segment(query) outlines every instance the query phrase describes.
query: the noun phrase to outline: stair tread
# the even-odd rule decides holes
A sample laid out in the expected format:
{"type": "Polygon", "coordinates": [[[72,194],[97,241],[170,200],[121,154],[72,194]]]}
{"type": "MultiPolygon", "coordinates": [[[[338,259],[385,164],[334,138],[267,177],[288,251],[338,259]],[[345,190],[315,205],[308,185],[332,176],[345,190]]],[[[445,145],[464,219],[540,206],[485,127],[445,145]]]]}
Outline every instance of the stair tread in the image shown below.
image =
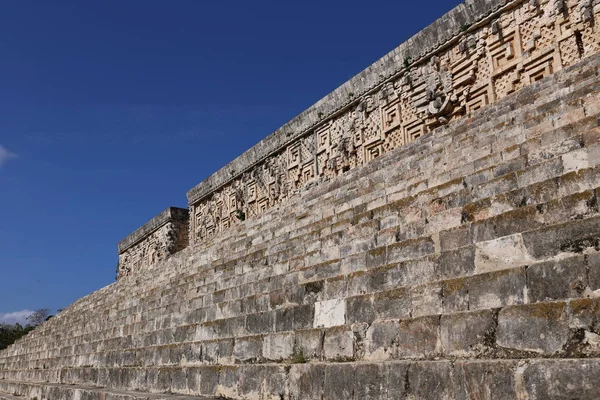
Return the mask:
{"type": "MultiPolygon", "coordinates": [[[[143,400],[188,400],[192,399],[205,400],[216,400],[219,398],[213,397],[207,397],[178,394],[168,393],[155,393],[136,391],[132,391],[104,388],[87,385],[69,385],[52,383],[48,383],[38,384],[40,383],[9,381],[3,380],[2,382],[13,384],[25,384],[31,386],[40,386],[56,388],[66,388],[74,390],[78,390],[89,391],[97,393],[124,396],[129,396],[132,400],[136,399],[143,400]]],[[[25,398],[11,394],[0,392],[0,400],[22,400],[25,398]]]]}

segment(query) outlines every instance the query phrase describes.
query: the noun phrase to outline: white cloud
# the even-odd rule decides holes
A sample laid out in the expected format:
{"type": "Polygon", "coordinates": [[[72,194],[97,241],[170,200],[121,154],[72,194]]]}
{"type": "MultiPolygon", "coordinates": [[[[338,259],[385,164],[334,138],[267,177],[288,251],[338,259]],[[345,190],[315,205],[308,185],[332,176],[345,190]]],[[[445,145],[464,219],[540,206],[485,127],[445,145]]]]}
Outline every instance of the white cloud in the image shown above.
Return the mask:
{"type": "Polygon", "coordinates": [[[26,325],[28,321],[27,322],[27,318],[35,311],[29,310],[21,310],[23,311],[18,311],[10,313],[0,313],[0,323],[13,324],[18,323],[22,325],[26,325]]]}
{"type": "Polygon", "coordinates": [[[14,154],[9,151],[4,147],[0,144],[0,168],[9,160],[16,157],[16,154],[14,154]]]}

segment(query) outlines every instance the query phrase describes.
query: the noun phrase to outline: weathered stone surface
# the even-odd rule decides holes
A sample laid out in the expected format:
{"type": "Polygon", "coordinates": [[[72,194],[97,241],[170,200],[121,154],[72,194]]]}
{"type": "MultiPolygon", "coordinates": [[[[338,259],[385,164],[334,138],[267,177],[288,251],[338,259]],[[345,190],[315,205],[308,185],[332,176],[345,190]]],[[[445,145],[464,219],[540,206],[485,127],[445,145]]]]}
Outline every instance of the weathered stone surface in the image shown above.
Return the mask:
{"type": "Polygon", "coordinates": [[[528,366],[523,373],[523,379],[529,399],[534,400],[548,400],[571,399],[592,400],[600,397],[600,385],[596,382],[600,372],[600,363],[596,360],[573,360],[566,362],[555,362],[550,360],[534,362],[528,366]]]}
{"type": "Polygon", "coordinates": [[[511,307],[501,310],[498,318],[497,341],[498,345],[505,348],[551,355],[559,352],[568,341],[570,332],[564,303],[544,303],[511,307]]]}
{"type": "Polygon", "coordinates": [[[292,356],[294,347],[294,333],[285,333],[281,334],[268,335],[264,339],[262,353],[267,360],[278,361],[290,358],[292,356]]]}
{"type": "Polygon", "coordinates": [[[522,236],[519,234],[514,235],[478,243],[475,255],[475,269],[476,273],[484,273],[504,269],[508,266],[515,267],[527,265],[533,261],[524,244],[522,236]]]}
{"type": "Polygon", "coordinates": [[[422,317],[417,319],[402,321],[399,328],[399,332],[397,340],[398,346],[398,356],[405,358],[424,358],[432,356],[438,351],[439,335],[439,317],[422,317]]]}
{"type": "Polygon", "coordinates": [[[333,326],[344,325],[346,321],[346,300],[342,299],[338,299],[315,303],[315,307],[314,322],[313,327],[317,328],[320,327],[329,327],[333,326]]]}
{"type": "Polygon", "coordinates": [[[463,375],[465,391],[470,399],[492,400],[515,399],[521,398],[520,388],[516,381],[516,371],[519,363],[516,361],[484,362],[478,361],[465,361],[454,364],[458,374],[463,375]]]}
{"type": "Polygon", "coordinates": [[[149,265],[165,259],[188,246],[189,214],[187,209],[169,207],[151,220],[121,241],[118,246],[119,261],[117,271],[117,279],[132,274],[136,274],[149,265]]]}
{"type": "Polygon", "coordinates": [[[354,358],[354,333],[350,328],[344,327],[335,327],[327,330],[324,337],[323,351],[324,357],[328,360],[336,361],[351,360],[354,358]]]}
{"type": "Polygon", "coordinates": [[[573,297],[580,297],[587,287],[587,267],[584,255],[571,258],[537,264],[530,266],[527,270],[527,284],[529,300],[533,302],[537,302],[558,300],[573,297]]]}
{"type": "Polygon", "coordinates": [[[487,274],[477,275],[467,280],[468,292],[469,309],[473,310],[478,309],[489,309],[521,304],[524,302],[526,294],[526,271],[524,267],[494,272],[487,274]]]}
{"type": "MultiPolygon", "coordinates": [[[[0,398],[18,394],[22,399],[119,400],[213,396],[234,399],[509,399],[598,398],[597,366],[600,355],[600,246],[599,209],[600,167],[596,160],[600,100],[597,11],[586,2],[506,1],[488,18],[477,16],[475,26],[459,26],[455,20],[435,23],[436,28],[452,25],[454,34],[440,47],[383,78],[364,74],[352,83],[364,89],[348,100],[331,96],[331,114],[301,122],[250,151],[261,156],[236,171],[190,194],[192,245],[74,303],[14,345],[0,353],[0,398]]],[[[489,10],[489,2],[473,0],[459,10],[489,10]]],[[[396,54],[383,68],[397,68],[409,54],[396,54]]]]}
{"type": "Polygon", "coordinates": [[[496,328],[495,313],[492,311],[487,310],[473,313],[463,313],[446,316],[442,316],[440,323],[440,337],[442,349],[445,354],[455,356],[470,356],[483,355],[488,351],[491,344],[489,341],[493,339],[493,333],[496,328]]]}

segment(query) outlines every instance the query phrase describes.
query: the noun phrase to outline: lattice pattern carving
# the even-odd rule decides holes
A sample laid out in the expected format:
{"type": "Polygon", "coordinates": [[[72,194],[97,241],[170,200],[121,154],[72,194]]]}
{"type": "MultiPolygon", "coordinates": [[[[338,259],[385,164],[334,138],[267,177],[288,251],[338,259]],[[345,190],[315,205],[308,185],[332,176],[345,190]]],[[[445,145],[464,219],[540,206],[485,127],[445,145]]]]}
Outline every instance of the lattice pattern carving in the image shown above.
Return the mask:
{"type": "Polygon", "coordinates": [[[384,153],[412,142],[439,126],[459,118],[470,117],[475,111],[576,62],[583,57],[600,51],[600,4],[594,0],[529,0],[512,2],[498,15],[493,16],[478,28],[466,29],[452,44],[413,64],[408,56],[399,68],[399,73],[359,96],[351,94],[349,104],[334,116],[323,118],[299,138],[251,170],[245,172],[214,194],[190,205],[192,213],[191,237],[196,241],[234,225],[243,219],[257,216],[315,182],[331,179],[340,174],[369,162],[384,153]]]}

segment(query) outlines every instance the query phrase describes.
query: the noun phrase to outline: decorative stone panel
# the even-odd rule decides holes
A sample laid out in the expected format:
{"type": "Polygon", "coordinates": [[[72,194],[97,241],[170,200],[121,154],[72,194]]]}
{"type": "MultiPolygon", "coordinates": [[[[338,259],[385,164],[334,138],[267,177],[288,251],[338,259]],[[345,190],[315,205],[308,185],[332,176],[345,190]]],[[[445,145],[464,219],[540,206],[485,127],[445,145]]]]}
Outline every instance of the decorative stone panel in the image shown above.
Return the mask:
{"type": "MultiPolygon", "coordinates": [[[[174,254],[188,246],[189,214],[188,209],[169,207],[140,228],[128,236],[118,244],[118,250],[119,258],[117,270],[117,279],[136,273],[145,268],[174,254]]],[[[229,226],[223,225],[224,230],[229,226]]]]}
{"type": "Polygon", "coordinates": [[[600,6],[597,1],[583,0],[472,1],[460,5],[456,8],[271,135],[224,168],[188,192],[189,206],[193,216],[190,226],[190,241],[195,243],[232,226],[247,218],[256,217],[301,191],[367,163],[394,149],[408,144],[438,127],[454,120],[471,117],[474,112],[548,76],[600,50],[600,6]],[[227,203],[221,199],[233,197],[236,201],[227,203]]]}

